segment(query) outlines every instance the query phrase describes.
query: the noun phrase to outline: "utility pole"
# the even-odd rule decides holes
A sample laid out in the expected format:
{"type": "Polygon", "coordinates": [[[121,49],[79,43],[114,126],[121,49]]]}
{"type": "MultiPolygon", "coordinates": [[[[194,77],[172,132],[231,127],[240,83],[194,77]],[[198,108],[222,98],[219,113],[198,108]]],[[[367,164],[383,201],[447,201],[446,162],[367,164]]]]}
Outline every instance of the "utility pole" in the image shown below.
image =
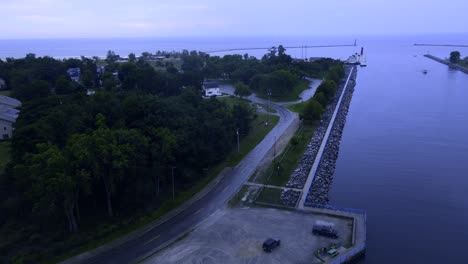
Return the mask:
{"type": "Polygon", "coordinates": [[[275,161],[276,155],[276,135],[274,138],[274,156],[273,157],[275,161]]]}
{"type": "Polygon", "coordinates": [[[267,91],[268,98],[267,111],[267,122],[266,124],[268,127],[269,123],[269,118],[270,104],[271,88],[268,88],[267,91]]]}
{"type": "Polygon", "coordinates": [[[237,147],[238,153],[240,153],[240,149],[239,136],[239,128],[236,129],[237,139],[237,147]]]}
{"type": "Polygon", "coordinates": [[[172,168],[171,166],[172,174],[172,188],[173,196],[172,194],[173,198],[173,201],[175,201],[175,192],[174,177],[174,169],[177,168],[173,166],[172,168]]]}

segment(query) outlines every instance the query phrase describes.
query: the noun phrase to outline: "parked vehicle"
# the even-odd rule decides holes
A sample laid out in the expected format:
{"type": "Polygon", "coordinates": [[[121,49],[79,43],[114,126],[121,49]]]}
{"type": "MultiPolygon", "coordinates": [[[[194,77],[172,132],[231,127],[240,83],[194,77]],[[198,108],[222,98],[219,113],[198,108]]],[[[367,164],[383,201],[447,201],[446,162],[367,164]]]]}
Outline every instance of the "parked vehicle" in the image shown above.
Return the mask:
{"type": "Polygon", "coordinates": [[[339,256],[339,252],[335,249],[331,249],[327,251],[327,254],[333,257],[337,256],[338,254],[339,256]]]}
{"type": "Polygon", "coordinates": [[[330,226],[320,225],[314,225],[312,231],[312,232],[314,235],[318,235],[325,236],[333,238],[338,238],[338,232],[330,226]]]}
{"type": "Polygon", "coordinates": [[[266,239],[263,244],[263,249],[264,251],[269,253],[270,252],[277,247],[280,246],[280,240],[276,240],[271,238],[266,239]]]}

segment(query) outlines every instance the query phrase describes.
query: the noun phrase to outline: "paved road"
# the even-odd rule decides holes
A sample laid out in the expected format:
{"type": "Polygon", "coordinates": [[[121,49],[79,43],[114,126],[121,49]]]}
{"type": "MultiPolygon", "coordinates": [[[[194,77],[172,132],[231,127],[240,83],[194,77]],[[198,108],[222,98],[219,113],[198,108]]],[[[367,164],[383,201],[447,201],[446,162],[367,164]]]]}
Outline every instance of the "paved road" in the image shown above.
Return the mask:
{"type": "MultiPolygon", "coordinates": [[[[209,192],[202,198],[195,202],[184,211],[162,224],[158,226],[148,230],[143,234],[122,244],[104,252],[89,255],[85,254],[77,260],[65,262],[67,263],[134,263],[162,248],[170,242],[191,230],[198,224],[218,209],[223,207],[227,201],[254,172],[257,166],[273,145],[275,138],[279,138],[286,130],[290,126],[296,115],[283,107],[272,103],[271,107],[275,109],[280,117],[279,122],[263,140],[234,168],[209,192]]],[[[265,100],[252,96],[248,98],[255,102],[262,103],[266,103],[265,100]]],[[[223,92],[229,92],[228,89],[223,92]]]]}

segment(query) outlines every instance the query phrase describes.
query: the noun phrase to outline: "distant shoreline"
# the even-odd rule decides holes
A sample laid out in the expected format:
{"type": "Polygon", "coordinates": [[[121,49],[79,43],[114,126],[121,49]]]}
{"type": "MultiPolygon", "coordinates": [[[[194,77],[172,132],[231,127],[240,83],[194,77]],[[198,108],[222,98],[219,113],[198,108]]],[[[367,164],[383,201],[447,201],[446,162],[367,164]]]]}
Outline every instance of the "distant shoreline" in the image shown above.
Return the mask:
{"type": "Polygon", "coordinates": [[[464,45],[450,44],[414,44],[414,46],[427,46],[444,47],[464,47],[464,48],[468,47],[468,45],[464,45]]]}

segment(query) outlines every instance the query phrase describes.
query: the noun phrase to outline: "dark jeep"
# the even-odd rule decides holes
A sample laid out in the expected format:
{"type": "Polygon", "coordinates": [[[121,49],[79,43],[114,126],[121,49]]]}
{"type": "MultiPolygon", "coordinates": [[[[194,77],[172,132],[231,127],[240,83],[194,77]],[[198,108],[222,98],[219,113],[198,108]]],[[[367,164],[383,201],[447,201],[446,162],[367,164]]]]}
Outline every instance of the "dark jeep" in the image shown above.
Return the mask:
{"type": "Polygon", "coordinates": [[[316,235],[320,235],[329,237],[334,238],[338,238],[338,234],[336,230],[334,230],[331,226],[319,225],[314,225],[312,231],[312,233],[316,235]]]}
{"type": "Polygon", "coordinates": [[[271,238],[268,238],[263,244],[263,249],[264,251],[269,253],[270,252],[277,247],[280,246],[280,240],[275,240],[271,238]]]}

